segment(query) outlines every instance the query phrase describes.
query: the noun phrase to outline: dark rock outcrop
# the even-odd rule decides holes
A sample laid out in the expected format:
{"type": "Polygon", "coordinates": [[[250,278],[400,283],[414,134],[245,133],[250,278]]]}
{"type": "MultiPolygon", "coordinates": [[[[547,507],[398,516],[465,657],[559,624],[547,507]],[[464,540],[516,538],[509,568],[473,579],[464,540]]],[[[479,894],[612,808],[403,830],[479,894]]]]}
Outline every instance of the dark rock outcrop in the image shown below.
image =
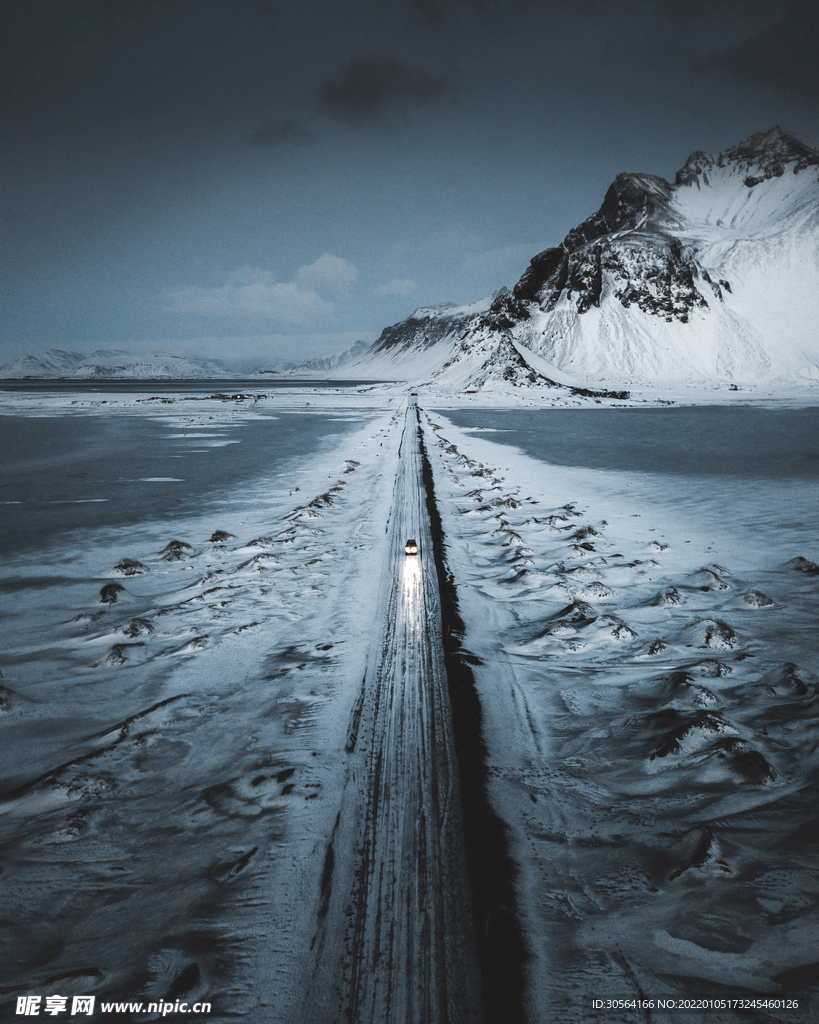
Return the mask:
{"type": "Polygon", "coordinates": [[[745,176],[744,183],[749,188],[784,173],[786,166],[794,173],[819,165],[819,153],[809,142],[779,127],[757,134],[715,156],[698,151],[691,155],[676,176],[674,186],[661,177],[644,174],[620,174],[610,186],[598,211],[567,234],[561,245],[538,253],[513,289],[514,298],[522,302],[537,302],[543,310],[552,311],[564,295],[581,314],[598,305],[606,283],[624,308],[636,304],[643,311],[668,320],[687,321],[693,309],[707,306],[709,294],[720,300],[724,291],[731,291],[728,281],[715,282],[698,262],[695,251],[684,246],[672,231],[683,226],[672,208],[675,190],[688,185],[707,185],[716,168],[732,167],[745,176]]]}

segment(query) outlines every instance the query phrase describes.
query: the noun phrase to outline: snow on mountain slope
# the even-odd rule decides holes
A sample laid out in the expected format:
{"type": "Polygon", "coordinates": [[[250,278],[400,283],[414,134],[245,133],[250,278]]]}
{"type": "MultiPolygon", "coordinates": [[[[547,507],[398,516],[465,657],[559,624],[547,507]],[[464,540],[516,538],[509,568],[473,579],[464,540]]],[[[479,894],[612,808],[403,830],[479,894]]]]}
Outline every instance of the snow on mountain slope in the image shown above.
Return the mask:
{"type": "Polygon", "coordinates": [[[778,126],[768,131],[756,134],[715,156],[696,151],[677,174],[671,206],[682,222],[702,229],[711,225],[721,233],[749,231],[757,236],[771,226],[776,231],[784,218],[816,200],[816,170],[819,153],[812,143],[778,126]],[[809,175],[800,177],[804,170],[809,175]]]}
{"type": "Polygon", "coordinates": [[[0,367],[0,377],[13,378],[30,376],[43,377],[66,376],[75,366],[86,358],[84,354],[76,352],[69,352],[58,349],[48,349],[40,355],[25,355],[4,366],[0,367]]]}
{"type": "MultiPolygon", "coordinates": [[[[294,365],[290,364],[283,368],[296,377],[301,374],[333,370],[352,362],[365,353],[370,347],[366,342],[359,340],[349,348],[336,355],[324,357],[311,358],[294,365]]],[[[270,372],[264,370],[258,372],[270,372]]]]}
{"type": "Polygon", "coordinates": [[[560,367],[615,381],[625,379],[674,380],[704,378],[751,381],[806,374],[819,362],[819,339],[813,326],[819,314],[819,296],[815,287],[819,262],[819,152],[810,143],[778,127],[755,135],[715,156],[693,153],[672,184],[646,175],[620,175],[612,185],[598,213],[568,235],[561,246],[538,254],[513,291],[516,298],[527,303],[528,319],[516,330],[521,341],[560,367]]]}
{"type": "Polygon", "coordinates": [[[819,180],[819,151],[812,143],[778,126],[752,136],[714,156],[695,151],[672,183],[649,174],[620,174],[611,185],[599,210],[567,235],[561,244],[535,255],[511,293],[506,288],[471,306],[422,307],[401,323],[388,327],[370,349],[345,367],[344,372],[463,390],[573,382],[573,387],[616,388],[667,382],[807,382],[819,379],[819,180]]]}
{"type": "MultiPolygon", "coordinates": [[[[511,323],[505,313],[498,315],[489,310],[494,300],[509,293],[507,289],[502,289],[493,296],[465,306],[446,304],[416,309],[407,319],[385,329],[374,344],[343,365],[345,373],[373,379],[411,381],[418,386],[436,384],[453,389],[479,389],[491,384],[516,387],[531,384],[553,384],[528,362],[527,353],[519,351],[504,330],[511,323]]],[[[312,360],[293,369],[295,374],[303,370],[333,370],[329,360],[312,360]]]]}
{"type": "Polygon", "coordinates": [[[105,349],[97,350],[87,355],[80,353],[51,349],[39,356],[31,355],[24,356],[0,368],[0,378],[21,378],[25,377],[52,378],[70,377],[79,379],[94,378],[169,378],[176,379],[232,376],[230,372],[218,360],[199,360],[181,356],[149,354],[138,356],[119,350],[105,349]]]}

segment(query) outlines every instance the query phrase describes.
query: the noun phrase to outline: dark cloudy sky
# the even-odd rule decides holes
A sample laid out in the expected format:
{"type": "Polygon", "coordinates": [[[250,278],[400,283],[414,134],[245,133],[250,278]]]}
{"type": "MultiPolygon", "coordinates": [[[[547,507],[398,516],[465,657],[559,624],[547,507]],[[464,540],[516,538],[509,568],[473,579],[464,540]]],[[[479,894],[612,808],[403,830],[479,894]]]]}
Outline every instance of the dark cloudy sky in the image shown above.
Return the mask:
{"type": "Polygon", "coordinates": [[[643,171],[671,177],[695,148],[715,152],[776,123],[819,141],[819,27],[814,0],[335,0],[0,0],[0,225],[2,252],[0,363],[36,349],[112,347],[255,359],[298,358],[340,350],[360,337],[369,340],[420,304],[472,301],[518,279],[534,252],[553,244],[599,206],[608,183],[621,171],[643,171]]]}

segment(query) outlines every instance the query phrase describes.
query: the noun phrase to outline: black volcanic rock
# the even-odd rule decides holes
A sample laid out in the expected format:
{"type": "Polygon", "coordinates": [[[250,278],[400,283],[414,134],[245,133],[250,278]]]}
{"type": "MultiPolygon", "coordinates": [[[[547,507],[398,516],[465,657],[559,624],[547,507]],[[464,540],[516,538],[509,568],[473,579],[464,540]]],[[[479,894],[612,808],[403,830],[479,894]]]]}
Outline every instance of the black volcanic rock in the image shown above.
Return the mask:
{"type": "Polygon", "coordinates": [[[668,220],[668,201],[672,193],[672,187],[663,178],[651,175],[619,174],[609,188],[598,212],[567,234],[562,246],[569,252],[574,252],[582,246],[603,236],[636,229],[657,222],[668,220]]]}
{"type": "Polygon", "coordinates": [[[506,291],[495,299],[487,313],[478,314],[480,324],[496,330],[505,330],[524,320],[529,319],[529,311],[525,303],[518,300],[510,292],[506,291]]]}
{"type": "Polygon", "coordinates": [[[665,318],[686,321],[692,309],[707,304],[697,284],[700,280],[720,299],[722,290],[678,239],[658,234],[650,235],[633,233],[622,238],[603,238],[572,253],[562,248],[547,250],[536,257],[515,288],[515,299],[537,301],[545,311],[553,310],[564,291],[580,313],[599,305],[603,289],[604,273],[613,284],[613,295],[627,308],[635,303],[643,311],[665,318]]]}
{"type": "MultiPolygon", "coordinates": [[[[571,256],[599,239],[627,232],[670,223],[672,219],[668,207],[668,200],[672,192],[672,186],[662,178],[650,175],[620,174],[609,188],[600,209],[580,225],[569,232],[559,247],[547,249],[536,255],[514,289],[514,297],[532,302],[542,292],[542,305],[547,310],[553,308],[562,290],[566,287],[585,296],[589,289],[579,281],[588,281],[590,273],[594,274],[594,259],[589,267],[584,268],[582,259],[571,260],[571,256]]],[[[577,307],[581,312],[597,304],[596,299],[582,298],[577,307]]],[[[595,290],[599,299],[599,287],[595,290]]]]}
{"type": "Polygon", "coordinates": [[[530,265],[515,286],[513,294],[516,299],[534,301],[539,291],[548,283],[550,295],[559,295],[566,282],[568,275],[568,253],[564,246],[544,250],[532,258],[530,265]]]}
{"type": "Polygon", "coordinates": [[[709,183],[709,172],[732,165],[749,172],[745,180],[747,187],[784,175],[787,164],[792,173],[797,174],[810,167],[819,167],[819,151],[807,140],[777,125],[767,131],[756,133],[734,146],[728,148],[715,156],[699,151],[693,152],[675,178],[675,186],[709,183]]]}

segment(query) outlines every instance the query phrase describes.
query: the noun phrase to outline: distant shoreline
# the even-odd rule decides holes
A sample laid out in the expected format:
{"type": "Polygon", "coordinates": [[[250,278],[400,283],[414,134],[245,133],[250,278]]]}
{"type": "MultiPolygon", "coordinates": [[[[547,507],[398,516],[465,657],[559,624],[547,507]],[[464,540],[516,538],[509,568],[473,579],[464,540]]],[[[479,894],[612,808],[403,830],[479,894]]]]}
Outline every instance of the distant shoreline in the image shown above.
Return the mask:
{"type": "Polygon", "coordinates": [[[64,377],[39,377],[28,376],[17,378],[0,378],[0,389],[8,391],[34,389],[42,387],[102,388],[109,387],[119,390],[129,387],[147,388],[152,387],[201,388],[223,387],[228,388],[243,387],[299,387],[306,386],[328,388],[350,387],[399,382],[369,379],[332,380],[304,377],[284,378],[228,377],[186,378],[158,377],[141,378],[135,377],[102,377],[86,378],[64,377]]]}

